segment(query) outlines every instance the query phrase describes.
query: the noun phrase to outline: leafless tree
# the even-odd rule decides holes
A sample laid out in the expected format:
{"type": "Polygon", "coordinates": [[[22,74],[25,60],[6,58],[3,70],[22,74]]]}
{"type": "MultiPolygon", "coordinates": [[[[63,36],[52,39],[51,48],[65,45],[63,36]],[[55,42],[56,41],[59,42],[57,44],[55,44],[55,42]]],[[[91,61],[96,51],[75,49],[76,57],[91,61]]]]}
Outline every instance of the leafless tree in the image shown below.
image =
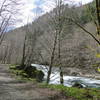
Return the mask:
{"type": "Polygon", "coordinates": [[[41,29],[37,24],[37,21],[35,26],[33,25],[32,27],[34,28],[31,29],[29,24],[28,23],[26,27],[25,25],[24,32],[25,30],[25,35],[23,47],[22,51],[23,53],[22,52],[22,57],[21,66],[24,67],[30,66],[31,64],[36,62],[37,61],[38,61],[40,56],[38,55],[40,55],[39,52],[38,48],[36,48],[36,44],[37,40],[38,39],[41,34],[42,36],[43,31],[41,29]]]}
{"type": "MultiPolygon", "coordinates": [[[[70,21],[71,22],[72,22],[79,27],[85,32],[89,35],[95,40],[97,44],[99,44],[100,47],[100,37],[99,39],[100,31],[100,8],[99,10],[100,6],[100,1],[98,0],[94,0],[96,5],[95,5],[97,16],[96,15],[97,19],[98,20],[93,20],[96,26],[97,32],[98,33],[93,33],[84,28],[84,26],[83,26],[73,18],[69,17],[66,16],[65,19],[70,21]]],[[[91,16],[93,17],[92,14],[91,16]]],[[[90,10],[91,10],[91,9],[90,8],[90,10]]]]}
{"type": "Polygon", "coordinates": [[[25,65],[26,53],[26,46],[27,34],[25,34],[23,47],[22,50],[22,55],[21,66],[24,67],[25,65]]]}
{"type": "Polygon", "coordinates": [[[64,24],[64,12],[65,8],[64,7],[63,0],[55,0],[56,7],[53,13],[54,13],[54,16],[50,17],[52,18],[52,23],[54,26],[55,35],[54,38],[54,42],[52,51],[51,55],[51,59],[48,73],[47,80],[47,84],[48,84],[50,80],[50,76],[52,71],[52,67],[55,59],[55,56],[56,48],[58,52],[57,55],[58,55],[57,58],[58,64],[57,65],[59,66],[60,72],[60,83],[63,84],[64,83],[63,76],[62,66],[61,57],[61,40],[62,32],[64,24]],[[55,47],[57,46],[58,48],[55,47]]]}
{"type": "Polygon", "coordinates": [[[20,2],[17,0],[1,0],[0,3],[0,44],[1,44],[4,38],[6,31],[7,33],[9,26],[10,28],[12,24],[13,26],[15,18],[15,14],[17,14],[19,9],[18,8],[19,4],[20,6],[20,2]]]}
{"type": "MultiPolygon", "coordinates": [[[[70,21],[77,25],[79,27],[88,34],[100,45],[100,42],[97,36],[96,36],[92,33],[90,32],[86,29],[79,23],[74,20],[74,18],[65,17],[65,19],[70,21]]],[[[100,30],[99,26],[100,28],[99,23],[100,17],[99,19],[100,15],[99,17],[100,9],[97,8],[100,8],[100,2],[97,0],[96,1],[96,6],[97,12],[97,16],[98,20],[97,18],[98,22],[98,23],[95,24],[98,26],[96,26],[98,30],[98,35],[99,33],[99,28],[100,30]]]]}
{"type": "Polygon", "coordinates": [[[64,15],[63,2],[62,0],[57,0],[57,11],[58,21],[57,25],[58,23],[58,30],[57,28],[58,34],[58,56],[59,62],[60,76],[60,83],[63,84],[64,83],[63,76],[62,66],[61,57],[61,35],[63,28],[64,20],[63,19],[64,15]]]}

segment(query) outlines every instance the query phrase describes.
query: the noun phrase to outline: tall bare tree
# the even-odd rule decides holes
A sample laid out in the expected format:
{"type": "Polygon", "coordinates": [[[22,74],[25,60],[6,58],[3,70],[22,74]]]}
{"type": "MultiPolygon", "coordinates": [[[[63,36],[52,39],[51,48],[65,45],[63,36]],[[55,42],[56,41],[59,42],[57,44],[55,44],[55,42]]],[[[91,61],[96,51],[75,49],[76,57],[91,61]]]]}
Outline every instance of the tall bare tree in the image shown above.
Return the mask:
{"type": "Polygon", "coordinates": [[[15,16],[15,14],[17,14],[19,9],[18,8],[19,4],[20,6],[20,2],[17,0],[1,0],[0,3],[0,44],[1,44],[4,38],[5,34],[5,32],[7,32],[9,27],[14,24],[15,16]]]}
{"type": "Polygon", "coordinates": [[[56,7],[53,13],[54,13],[54,16],[51,17],[52,21],[52,23],[54,26],[55,35],[54,38],[54,42],[52,51],[51,55],[51,59],[48,73],[47,80],[47,84],[48,84],[50,80],[50,76],[52,71],[53,64],[55,59],[55,56],[56,48],[58,52],[57,54],[58,58],[57,56],[58,62],[57,66],[58,64],[60,71],[60,82],[62,85],[64,81],[63,78],[62,66],[61,57],[61,39],[62,33],[64,22],[64,17],[63,19],[64,15],[64,9],[65,11],[64,7],[63,0],[55,0],[56,7]],[[57,46],[58,48],[55,47],[57,46]]]}
{"type": "Polygon", "coordinates": [[[22,51],[22,55],[21,66],[24,67],[25,65],[26,53],[26,46],[27,34],[25,34],[24,39],[24,41],[22,51]]]}
{"type": "MultiPolygon", "coordinates": [[[[100,45],[100,42],[97,36],[95,36],[91,31],[90,33],[87,29],[83,28],[85,27],[81,25],[81,24],[74,20],[74,18],[71,18],[66,16],[65,19],[70,21],[77,25],[79,27],[88,34],[100,45]]],[[[97,16],[97,20],[98,22],[96,28],[97,26],[98,32],[99,32],[100,26],[99,25],[100,15],[100,11],[99,7],[100,9],[100,4],[99,0],[95,0],[96,2],[97,16]]],[[[99,33],[98,33],[98,34],[99,34],[99,33]]]]}
{"type": "Polygon", "coordinates": [[[63,19],[64,15],[64,11],[63,6],[64,8],[63,1],[64,0],[58,0],[56,1],[57,5],[57,11],[58,21],[57,25],[58,27],[57,32],[58,30],[58,57],[59,63],[58,61],[59,65],[58,63],[60,71],[60,83],[63,84],[64,83],[63,76],[62,66],[61,57],[61,34],[63,29],[64,21],[63,19]]]}

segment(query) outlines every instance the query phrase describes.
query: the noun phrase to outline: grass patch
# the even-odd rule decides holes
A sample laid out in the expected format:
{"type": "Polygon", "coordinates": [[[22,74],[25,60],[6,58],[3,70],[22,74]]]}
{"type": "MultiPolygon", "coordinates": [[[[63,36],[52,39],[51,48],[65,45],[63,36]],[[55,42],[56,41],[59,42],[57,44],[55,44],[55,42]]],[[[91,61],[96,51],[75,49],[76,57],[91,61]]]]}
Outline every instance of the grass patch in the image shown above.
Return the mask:
{"type": "Polygon", "coordinates": [[[40,87],[45,88],[51,88],[51,89],[63,91],[63,92],[67,97],[71,97],[76,99],[79,100],[100,100],[100,89],[96,89],[82,88],[84,89],[80,88],[68,87],[60,85],[51,85],[41,84],[40,87]]]}

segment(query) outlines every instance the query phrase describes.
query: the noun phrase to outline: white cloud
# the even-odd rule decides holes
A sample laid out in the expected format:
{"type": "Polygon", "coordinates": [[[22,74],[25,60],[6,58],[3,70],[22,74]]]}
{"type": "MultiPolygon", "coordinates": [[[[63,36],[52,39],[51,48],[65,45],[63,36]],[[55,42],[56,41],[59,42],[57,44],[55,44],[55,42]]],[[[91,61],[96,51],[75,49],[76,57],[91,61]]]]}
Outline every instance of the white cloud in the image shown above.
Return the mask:
{"type": "Polygon", "coordinates": [[[23,2],[23,4],[21,8],[20,7],[20,12],[18,16],[15,17],[18,17],[19,21],[16,23],[16,27],[19,27],[23,25],[27,24],[27,22],[32,22],[35,17],[35,15],[32,11],[32,9],[36,7],[33,2],[35,1],[33,0],[22,0],[23,2]]]}
{"type": "MultiPolygon", "coordinates": [[[[40,16],[47,12],[48,12],[54,8],[55,7],[55,3],[53,2],[56,0],[18,0],[21,1],[23,5],[19,6],[18,10],[19,9],[20,9],[20,13],[14,17],[20,21],[17,21],[15,27],[19,27],[23,25],[27,24],[27,21],[29,23],[33,21],[37,16],[40,16]],[[36,15],[36,11],[33,11],[37,9],[36,8],[38,8],[37,11],[38,9],[38,13],[36,15]]],[[[71,1],[77,3],[78,3],[82,1],[82,5],[83,4],[87,3],[93,0],[63,0],[66,2],[71,1]]],[[[0,0],[0,4],[3,3],[1,2],[5,0],[0,0]]],[[[12,9],[15,7],[11,8],[12,9]]],[[[8,1],[10,0],[6,0],[8,1]]]]}
{"type": "Polygon", "coordinates": [[[37,13],[32,11],[34,10],[32,9],[36,9],[34,8],[38,7],[38,5],[35,4],[35,1],[37,0],[23,0],[24,4],[23,3],[23,7],[21,7],[20,15],[18,15],[18,19],[20,20],[16,23],[16,27],[19,27],[24,25],[28,23],[30,23],[38,16],[40,16],[47,12],[48,12],[52,9],[54,8],[54,3],[53,2],[54,0],[49,1],[51,0],[44,0],[44,4],[43,2],[40,6],[39,4],[40,9],[41,8],[43,12],[37,15],[37,13]]]}
{"type": "MultiPolygon", "coordinates": [[[[19,27],[25,24],[27,24],[27,22],[31,22],[38,16],[42,15],[47,12],[48,12],[54,8],[55,6],[54,0],[41,0],[39,3],[39,0],[22,0],[24,2],[24,6],[20,9],[22,9],[21,12],[21,13],[18,17],[18,19],[22,20],[16,24],[16,27],[19,27]],[[44,11],[39,14],[39,12],[37,16],[35,11],[34,13],[33,10],[34,9],[37,7],[39,6],[39,8],[43,10],[40,11],[44,11]],[[37,1],[37,3],[35,2],[37,1]]],[[[80,2],[83,4],[93,1],[94,0],[63,0],[66,2],[70,1],[75,2],[75,4],[79,3],[80,2]]]]}

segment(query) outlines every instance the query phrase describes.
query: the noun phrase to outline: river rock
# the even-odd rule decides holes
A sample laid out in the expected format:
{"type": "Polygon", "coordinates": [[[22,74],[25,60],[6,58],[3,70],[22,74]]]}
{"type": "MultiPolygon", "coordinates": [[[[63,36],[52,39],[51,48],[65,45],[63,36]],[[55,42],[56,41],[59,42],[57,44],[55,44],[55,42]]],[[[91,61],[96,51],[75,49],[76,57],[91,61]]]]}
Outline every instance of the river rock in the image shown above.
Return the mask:
{"type": "Polygon", "coordinates": [[[76,72],[72,72],[71,75],[73,76],[77,76],[79,74],[76,72]]]}
{"type": "Polygon", "coordinates": [[[77,82],[75,82],[72,86],[72,87],[83,88],[84,88],[82,84],[77,82]]]}

